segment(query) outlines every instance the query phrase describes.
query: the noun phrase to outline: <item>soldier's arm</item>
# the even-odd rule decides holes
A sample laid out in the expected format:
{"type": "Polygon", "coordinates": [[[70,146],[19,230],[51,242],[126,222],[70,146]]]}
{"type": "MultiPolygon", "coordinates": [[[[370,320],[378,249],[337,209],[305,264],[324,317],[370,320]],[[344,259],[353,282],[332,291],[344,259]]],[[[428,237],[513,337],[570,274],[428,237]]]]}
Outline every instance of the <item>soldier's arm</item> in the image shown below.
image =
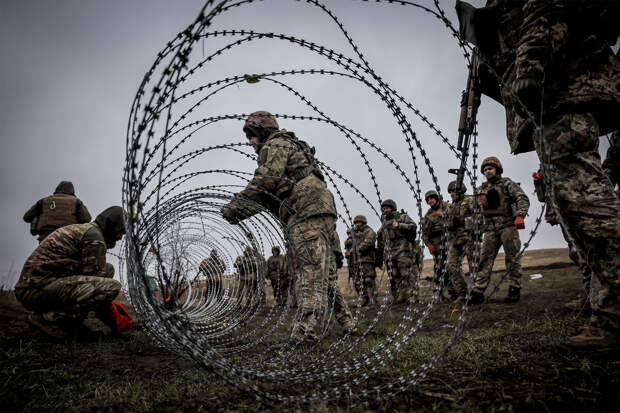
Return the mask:
{"type": "Polygon", "coordinates": [[[82,201],[78,199],[78,203],[77,214],[78,223],[85,223],[90,222],[92,218],[91,215],[86,207],[82,201]]]}
{"type": "Polygon", "coordinates": [[[106,245],[101,232],[94,228],[92,228],[86,232],[80,242],[81,252],[82,275],[89,276],[105,276],[106,256],[106,245]]]}
{"type": "Polygon", "coordinates": [[[422,239],[424,243],[424,244],[428,245],[430,242],[429,238],[430,232],[430,221],[428,218],[428,214],[423,218],[422,225],[422,239]]]}
{"type": "Polygon", "coordinates": [[[345,249],[351,249],[352,247],[352,242],[353,242],[351,238],[349,236],[345,241],[344,245],[345,249]]]}
{"type": "Polygon", "coordinates": [[[369,227],[368,227],[364,232],[359,244],[359,249],[360,251],[364,251],[372,249],[375,247],[376,237],[376,235],[374,231],[369,227]]]}
{"type": "Polygon", "coordinates": [[[514,201],[516,208],[516,215],[523,217],[527,216],[530,204],[529,199],[525,193],[517,183],[510,181],[507,186],[508,191],[509,195],[514,201]]]}
{"type": "Polygon", "coordinates": [[[23,220],[28,223],[32,222],[35,218],[41,215],[42,211],[42,200],[38,200],[25,214],[24,213],[23,220]]]}

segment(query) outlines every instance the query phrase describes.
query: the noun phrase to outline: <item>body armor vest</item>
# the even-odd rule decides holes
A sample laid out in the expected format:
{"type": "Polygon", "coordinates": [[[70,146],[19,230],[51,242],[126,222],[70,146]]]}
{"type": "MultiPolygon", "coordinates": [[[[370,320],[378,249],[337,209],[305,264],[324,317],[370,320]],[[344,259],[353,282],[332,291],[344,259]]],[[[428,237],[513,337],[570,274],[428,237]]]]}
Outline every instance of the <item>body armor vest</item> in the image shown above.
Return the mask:
{"type": "Polygon", "coordinates": [[[77,216],[78,200],[75,196],[64,194],[57,194],[47,197],[42,200],[42,211],[37,223],[37,232],[46,227],[52,227],[59,228],[68,225],[78,223],[77,216]]]}
{"type": "Polygon", "coordinates": [[[511,205],[510,198],[506,192],[504,184],[507,181],[503,178],[493,184],[485,183],[479,193],[479,203],[481,207],[483,216],[487,217],[500,216],[511,217],[513,216],[511,205]]]}

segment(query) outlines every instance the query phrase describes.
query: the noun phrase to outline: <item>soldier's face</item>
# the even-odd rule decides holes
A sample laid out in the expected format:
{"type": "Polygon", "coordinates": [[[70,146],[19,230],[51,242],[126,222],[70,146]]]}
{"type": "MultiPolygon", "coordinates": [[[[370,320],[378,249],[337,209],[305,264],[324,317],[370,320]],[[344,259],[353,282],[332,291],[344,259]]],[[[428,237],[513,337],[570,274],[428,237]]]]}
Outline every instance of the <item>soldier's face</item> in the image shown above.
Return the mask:
{"type": "Polygon", "coordinates": [[[487,180],[492,179],[496,174],[496,168],[491,166],[485,166],[485,169],[484,167],[483,172],[487,180]]]}
{"type": "Polygon", "coordinates": [[[386,206],[382,208],[383,213],[387,215],[392,213],[393,211],[391,207],[387,206],[386,206]]]}
{"type": "Polygon", "coordinates": [[[426,201],[429,206],[434,207],[437,203],[437,199],[434,197],[428,197],[426,201]]]}
{"type": "Polygon", "coordinates": [[[258,137],[251,136],[249,139],[250,144],[251,144],[256,152],[258,152],[260,144],[260,141],[258,137]]]}
{"type": "Polygon", "coordinates": [[[459,194],[455,192],[450,192],[450,194],[452,201],[457,201],[459,198],[459,194]]]}
{"type": "Polygon", "coordinates": [[[124,234],[121,232],[117,232],[115,237],[116,241],[118,241],[122,240],[124,234]]]}
{"type": "Polygon", "coordinates": [[[354,224],[356,228],[360,228],[362,226],[362,222],[360,221],[356,221],[354,224]]]}

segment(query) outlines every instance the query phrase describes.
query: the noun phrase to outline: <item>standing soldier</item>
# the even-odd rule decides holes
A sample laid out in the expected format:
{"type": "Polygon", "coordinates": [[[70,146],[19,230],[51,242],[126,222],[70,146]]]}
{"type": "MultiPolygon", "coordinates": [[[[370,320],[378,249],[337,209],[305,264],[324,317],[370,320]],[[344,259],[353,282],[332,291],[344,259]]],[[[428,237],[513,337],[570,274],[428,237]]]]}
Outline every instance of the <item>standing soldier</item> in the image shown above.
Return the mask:
{"type": "Polygon", "coordinates": [[[296,274],[294,270],[294,265],[292,256],[288,250],[285,256],[285,264],[284,273],[285,275],[284,282],[281,289],[282,293],[281,297],[282,301],[282,304],[287,303],[292,308],[298,308],[297,292],[296,290],[297,278],[296,274]]]}
{"type": "Polygon", "coordinates": [[[495,157],[488,157],[482,162],[481,169],[487,180],[476,190],[476,196],[483,215],[483,239],[482,243],[479,270],[471,296],[471,303],[480,305],[484,300],[484,292],[490,281],[493,264],[501,246],[504,246],[506,271],[509,282],[509,291],[505,302],[518,302],[520,298],[522,271],[520,261],[517,257],[521,244],[517,229],[525,229],[524,219],[529,209],[529,199],[519,185],[508,178],[502,177],[503,169],[499,160],[495,157]]]}
{"type": "Polygon", "coordinates": [[[404,303],[416,303],[418,299],[418,292],[417,288],[419,272],[419,264],[416,260],[416,240],[417,224],[403,211],[398,213],[395,201],[388,199],[381,203],[382,213],[382,224],[378,232],[378,242],[377,253],[384,258],[390,277],[390,289],[395,304],[404,303]]]}
{"type": "Polygon", "coordinates": [[[97,317],[114,331],[119,332],[128,325],[127,317],[118,314],[118,305],[113,303],[120,290],[121,284],[112,278],[114,274],[114,267],[106,261],[106,248],[111,249],[122,237],[125,232],[123,211],[121,207],[114,206],[104,210],[92,223],[74,224],[63,227],[47,237],[39,245],[26,261],[15,289],[15,295],[25,308],[35,313],[29,317],[29,322],[51,336],[57,338],[64,338],[74,333],[90,311],[95,311],[97,317]]]}
{"type": "Polygon", "coordinates": [[[427,211],[423,219],[422,230],[422,238],[424,243],[427,247],[432,255],[434,264],[434,274],[433,279],[435,284],[435,288],[439,291],[440,297],[443,293],[443,288],[446,281],[441,282],[439,273],[442,263],[446,260],[447,253],[442,242],[442,235],[444,232],[445,215],[449,205],[444,201],[440,201],[439,195],[435,190],[431,190],[425,193],[425,201],[430,207],[427,211]]]}
{"type": "MultiPolygon", "coordinates": [[[[457,2],[463,33],[468,33],[468,39],[478,44],[482,60],[504,81],[499,84],[497,76],[481,74],[481,92],[500,102],[505,107],[508,139],[513,153],[517,154],[536,150],[540,161],[544,166],[545,179],[551,179],[552,197],[565,229],[579,244],[576,248],[588,255],[588,265],[604,287],[598,296],[599,308],[594,312],[589,326],[567,341],[567,345],[577,347],[607,347],[620,343],[620,202],[602,168],[598,148],[599,136],[618,130],[620,118],[620,61],[611,48],[620,33],[618,1],[548,1],[522,0],[508,2],[490,1],[484,11],[479,11],[462,2],[457,2]],[[475,24],[468,28],[466,14],[472,15],[475,24]],[[543,121],[537,129],[532,119],[543,121]]],[[[487,72],[487,65],[480,68],[487,72]]]]}
{"type": "Polygon", "coordinates": [[[473,245],[470,241],[470,237],[472,233],[474,216],[473,199],[465,195],[466,189],[464,184],[459,192],[456,188],[456,181],[452,181],[448,186],[448,191],[451,197],[452,201],[448,208],[447,215],[448,229],[450,233],[450,241],[448,253],[448,261],[447,266],[449,279],[448,282],[448,292],[453,300],[465,297],[467,290],[467,283],[462,273],[462,262],[464,257],[467,256],[470,274],[474,274],[473,267],[474,269],[473,245]]]}
{"type": "Polygon", "coordinates": [[[349,267],[349,274],[353,269],[353,275],[357,293],[363,295],[363,301],[361,305],[364,306],[370,304],[375,306],[377,294],[376,287],[375,252],[376,234],[369,225],[368,227],[366,216],[359,215],[354,218],[354,225],[352,234],[345,243],[345,254],[353,268],[349,267]]]}
{"type": "MultiPolygon", "coordinates": [[[[361,283],[357,282],[355,265],[356,265],[353,259],[354,257],[352,253],[345,252],[345,256],[347,264],[348,275],[349,281],[349,287],[352,281],[357,295],[360,296],[360,284],[361,283]]],[[[347,228],[346,232],[347,234],[347,238],[344,245],[346,250],[351,250],[353,246],[353,241],[351,228],[347,228]]]]}
{"type": "Polygon", "coordinates": [[[284,281],[285,260],[284,256],[280,254],[280,247],[275,245],[272,249],[272,256],[267,261],[266,276],[265,278],[269,279],[272,289],[275,303],[281,304],[284,300],[282,300],[281,295],[285,295],[287,291],[280,287],[286,287],[283,285],[284,281]]]}
{"type": "Polygon", "coordinates": [[[245,122],[244,129],[246,136],[258,154],[258,166],[253,177],[244,190],[237,194],[221,211],[224,218],[233,224],[261,212],[257,204],[267,209],[280,220],[284,232],[290,244],[288,249],[296,266],[292,271],[299,272],[301,287],[301,315],[295,323],[291,335],[293,341],[316,341],[323,330],[323,323],[327,302],[327,289],[331,251],[331,236],[337,215],[333,196],[325,183],[323,175],[314,158],[312,148],[305,142],[298,139],[292,131],[280,130],[276,119],[269,112],[259,111],[251,114],[245,122]]]}
{"type": "Polygon", "coordinates": [[[254,297],[258,290],[257,286],[258,272],[258,262],[251,246],[246,246],[243,254],[237,257],[234,263],[234,266],[237,270],[239,283],[237,291],[237,302],[241,305],[250,306],[254,300],[255,301],[254,297]]]}
{"type": "Polygon", "coordinates": [[[210,252],[210,256],[201,262],[199,268],[201,273],[206,277],[207,281],[208,294],[218,300],[220,300],[223,294],[222,279],[226,270],[226,265],[215,249],[210,252]]]}
{"type": "Polygon", "coordinates": [[[357,330],[354,325],[352,316],[347,304],[344,299],[338,283],[338,271],[343,265],[343,256],[340,244],[340,240],[336,230],[336,226],[334,225],[331,241],[332,258],[330,262],[328,288],[328,302],[330,305],[333,301],[333,309],[334,315],[337,321],[342,327],[346,334],[354,334],[357,330]]]}
{"type": "Polygon", "coordinates": [[[39,243],[55,230],[63,226],[80,223],[88,223],[91,219],[91,215],[81,200],[75,196],[74,187],[71,181],[61,181],[56,188],[53,195],[41,199],[30,208],[23,216],[24,221],[31,224],[30,231],[32,235],[39,235],[38,239],[39,243]]]}

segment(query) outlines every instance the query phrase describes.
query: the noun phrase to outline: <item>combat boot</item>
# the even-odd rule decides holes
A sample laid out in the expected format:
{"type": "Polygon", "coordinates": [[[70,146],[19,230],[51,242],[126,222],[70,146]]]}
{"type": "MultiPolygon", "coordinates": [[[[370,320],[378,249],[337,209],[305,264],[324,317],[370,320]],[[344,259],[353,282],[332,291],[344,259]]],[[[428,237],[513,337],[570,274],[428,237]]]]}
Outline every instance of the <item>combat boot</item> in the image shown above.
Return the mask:
{"type": "Polygon", "coordinates": [[[467,297],[463,297],[462,301],[468,303],[466,304],[471,304],[475,305],[482,304],[485,300],[484,294],[480,292],[473,290],[472,289],[469,299],[467,297]]]}
{"type": "Polygon", "coordinates": [[[585,327],[580,334],[568,338],[564,343],[567,346],[577,349],[599,349],[620,347],[620,335],[614,332],[596,327],[585,327]]]}
{"type": "Polygon", "coordinates": [[[520,288],[512,286],[510,286],[509,289],[508,294],[505,298],[504,301],[508,303],[518,302],[520,299],[520,288]]]}

